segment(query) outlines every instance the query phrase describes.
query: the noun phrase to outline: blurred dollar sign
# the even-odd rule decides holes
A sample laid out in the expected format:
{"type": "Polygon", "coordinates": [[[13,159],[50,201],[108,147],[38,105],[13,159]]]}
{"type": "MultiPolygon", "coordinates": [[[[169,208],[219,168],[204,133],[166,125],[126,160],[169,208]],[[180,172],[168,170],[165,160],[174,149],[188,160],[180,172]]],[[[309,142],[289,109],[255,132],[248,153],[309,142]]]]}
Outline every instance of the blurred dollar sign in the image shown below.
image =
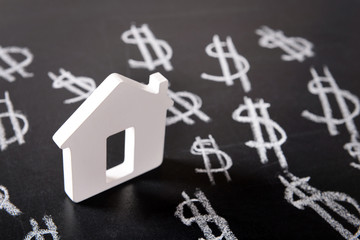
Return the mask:
{"type": "Polygon", "coordinates": [[[270,104],[264,102],[264,100],[262,99],[255,103],[248,97],[244,97],[244,104],[242,104],[234,111],[232,116],[235,121],[246,123],[250,123],[251,127],[254,137],[254,141],[250,141],[246,142],[246,145],[253,148],[256,148],[260,157],[262,163],[268,163],[267,149],[274,149],[276,155],[280,164],[283,169],[287,169],[288,165],[285,157],[280,146],[286,141],[287,137],[285,131],[275,122],[271,120],[267,109],[270,107],[270,104]],[[264,126],[269,137],[269,141],[267,143],[265,140],[262,132],[261,125],[265,125],[264,126]],[[280,139],[278,139],[275,129],[280,135],[280,139]],[[242,113],[246,111],[247,115],[243,116],[242,113]],[[257,110],[259,109],[260,115],[258,115],[257,110]]]}
{"type": "Polygon", "coordinates": [[[30,73],[25,70],[25,67],[29,65],[32,61],[33,60],[33,56],[30,51],[26,48],[14,47],[6,47],[4,48],[0,46],[0,59],[8,66],[1,66],[0,64],[0,77],[2,77],[6,80],[10,82],[14,82],[16,78],[12,75],[16,73],[17,73],[21,75],[22,77],[26,78],[33,77],[33,73],[30,73]],[[19,62],[11,55],[17,55],[15,54],[22,55],[26,58],[23,61],[19,62]]]}
{"type": "Polygon", "coordinates": [[[137,28],[136,26],[132,25],[129,30],[124,32],[121,37],[124,42],[129,44],[133,44],[137,45],[143,57],[144,61],[139,61],[131,59],[130,58],[129,63],[130,67],[135,68],[145,68],[151,71],[155,69],[158,66],[162,65],[166,71],[171,71],[173,68],[170,62],[172,55],[172,49],[166,41],[157,39],[149,28],[147,24],[143,24],[141,27],[137,28]],[[157,59],[153,59],[151,52],[148,48],[150,46],[155,54],[157,59]]]}
{"type": "Polygon", "coordinates": [[[196,137],[194,142],[191,148],[190,152],[195,155],[202,155],[204,161],[205,169],[201,169],[197,168],[194,170],[198,173],[207,173],[211,184],[215,185],[215,181],[214,178],[213,173],[218,173],[223,172],[227,180],[228,181],[232,181],[228,172],[232,165],[232,160],[229,155],[224,152],[220,150],[212,135],[208,135],[208,139],[201,139],[200,137],[196,137]],[[220,168],[212,168],[209,156],[212,154],[216,155],[218,162],[219,160],[220,168]]]}
{"type": "Polygon", "coordinates": [[[189,117],[194,115],[203,121],[208,122],[210,121],[210,117],[200,110],[202,103],[201,98],[196,95],[192,93],[184,91],[178,92],[172,92],[169,88],[168,93],[174,102],[186,110],[185,112],[181,112],[175,105],[170,107],[169,111],[174,115],[167,117],[166,122],[167,125],[171,125],[180,121],[182,121],[187,124],[191,125],[195,123],[195,121],[189,117]]]}
{"type": "Polygon", "coordinates": [[[70,99],[66,99],[63,103],[67,104],[73,103],[84,100],[95,90],[96,86],[96,84],[94,80],[90,78],[81,76],[77,77],[71,74],[72,73],[61,68],[59,71],[61,75],[57,76],[51,72],[48,73],[48,75],[53,81],[52,87],[57,89],[60,88],[64,88],[78,96],[70,99]]]}
{"type": "Polygon", "coordinates": [[[13,105],[10,99],[9,94],[6,90],[4,99],[0,99],[0,104],[4,103],[7,109],[7,112],[0,113],[0,147],[2,151],[6,149],[7,148],[9,144],[16,142],[20,145],[24,143],[25,143],[24,136],[27,132],[28,130],[28,122],[26,117],[22,114],[14,111],[13,105]],[[10,137],[6,137],[6,130],[2,120],[5,118],[9,118],[12,128],[14,132],[14,136],[10,137]],[[20,120],[21,120],[23,124],[22,128],[19,121],[20,120]]]}
{"type": "Polygon", "coordinates": [[[286,37],[282,31],[276,31],[266,26],[264,26],[256,30],[256,34],[260,35],[259,44],[260,46],[272,49],[273,48],[280,48],[287,53],[280,57],[285,61],[289,61],[296,60],[300,62],[304,61],[306,57],[311,57],[315,55],[312,50],[313,46],[312,43],[303,38],[297,37],[286,37]]]}
{"type": "MultiPolygon", "coordinates": [[[[358,140],[359,134],[353,119],[360,114],[360,103],[358,97],[349,92],[350,91],[340,89],[332,75],[327,67],[323,68],[324,76],[320,76],[313,67],[310,69],[313,79],[309,82],[308,87],[309,92],[315,95],[318,95],[323,111],[324,116],[318,116],[306,110],[302,112],[302,116],[307,119],[317,123],[324,123],[326,124],[330,135],[335,135],[339,134],[337,127],[337,125],[345,124],[346,127],[350,136],[350,142],[345,144],[344,147],[352,157],[360,161],[360,144],[358,140]],[[341,113],[341,118],[334,118],[333,109],[330,104],[328,95],[333,95],[335,98],[341,113]],[[353,106],[353,110],[351,111],[347,102],[351,102],[353,106]]],[[[360,165],[352,162],[352,166],[360,169],[360,165]]]]}
{"type": "Polygon", "coordinates": [[[250,68],[248,61],[242,56],[238,53],[232,41],[231,37],[227,37],[225,42],[221,42],[218,35],[213,35],[213,43],[210,43],[206,48],[206,53],[210,56],[218,59],[222,70],[223,76],[218,76],[210,75],[206,73],[202,73],[201,76],[204,80],[205,79],[218,82],[224,82],[228,86],[232,86],[235,79],[239,79],[245,92],[249,92],[251,90],[251,86],[247,74],[250,68]],[[229,64],[227,60],[228,58],[232,60],[237,72],[231,75],[229,64]],[[228,51],[226,53],[225,47],[228,51]]]}

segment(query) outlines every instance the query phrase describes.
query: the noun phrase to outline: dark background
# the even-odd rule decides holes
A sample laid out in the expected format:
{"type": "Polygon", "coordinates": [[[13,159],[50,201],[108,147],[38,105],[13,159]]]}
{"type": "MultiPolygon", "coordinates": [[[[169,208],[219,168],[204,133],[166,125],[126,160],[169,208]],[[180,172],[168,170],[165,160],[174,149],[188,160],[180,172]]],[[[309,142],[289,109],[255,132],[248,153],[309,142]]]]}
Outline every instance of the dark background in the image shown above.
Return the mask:
{"type": "MultiPolygon", "coordinates": [[[[346,127],[339,126],[341,135],[330,137],[325,124],[316,124],[301,117],[301,112],[306,109],[320,115],[322,110],[318,97],[308,92],[307,85],[311,78],[309,68],[314,66],[321,75],[323,65],[327,65],[340,87],[360,96],[359,41],[360,1],[327,1],[323,0],[281,1],[252,0],[242,1],[129,1],[0,1],[0,46],[5,47],[11,46],[28,47],[35,57],[33,63],[26,68],[35,77],[23,78],[16,73],[16,81],[12,83],[0,79],[0,99],[7,89],[15,108],[27,116],[30,126],[23,145],[13,144],[0,154],[0,184],[8,188],[11,200],[24,214],[15,218],[0,210],[0,239],[23,239],[31,229],[29,218],[35,218],[43,229],[42,217],[46,214],[51,215],[62,239],[197,239],[205,236],[197,225],[186,226],[174,215],[177,205],[183,201],[181,194],[184,189],[191,198],[198,187],[204,192],[217,214],[225,218],[237,239],[341,239],[341,235],[311,209],[299,210],[284,200],[284,187],[278,179],[281,169],[274,154],[270,151],[268,164],[261,164],[256,150],[245,146],[245,142],[254,139],[249,124],[235,122],[231,117],[232,112],[243,102],[243,97],[262,98],[271,104],[270,115],[287,132],[288,140],[282,147],[292,173],[300,177],[311,176],[310,185],[322,191],[340,191],[360,201],[359,179],[360,171],[348,166],[352,159],[342,147],[349,139],[346,127]],[[128,59],[143,59],[137,47],[123,42],[119,37],[133,22],[138,26],[146,22],[157,38],[166,40],[175,52],[171,60],[174,70],[168,73],[161,67],[156,68],[171,82],[172,91],[188,91],[199,95],[203,101],[202,109],[213,121],[205,123],[194,117],[196,124],[190,126],[180,122],[166,128],[164,162],[159,168],[78,204],[73,203],[65,194],[63,187],[62,152],[51,139],[52,135],[81,103],[65,105],[64,100],[74,96],[65,89],[53,89],[47,73],[63,68],[76,76],[92,77],[98,85],[112,72],[120,73],[138,81],[147,83],[149,70],[129,68],[128,59]],[[249,78],[253,89],[246,95],[238,81],[232,86],[200,79],[201,73],[222,74],[217,60],[206,55],[205,49],[216,33],[223,40],[230,35],[237,49],[250,63],[249,78]],[[258,44],[259,36],[253,32],[263,25],[282,30],[286,36],[300,36],[313,43],[316,56],[303,62],[285,62],[281,60],[282,50],[262,48],[258,44]],[[195,174],[194,169],[203,167],[203,158],[189,153],[196,136],[205,138],[211,133],[221,149],[231,156],[234,165],[229,171],[232,181],[228,184],[222,174],[215,174],[216,186],[211,186],[206,174],[195,174]]],[[[358,217],[360,216],[353,208],[347,208],[358,217]]],[[[357,229],[346,226],[353,233],[357,229]]],[[[358,117],[354,122],[359,126],[358,117]]]]}

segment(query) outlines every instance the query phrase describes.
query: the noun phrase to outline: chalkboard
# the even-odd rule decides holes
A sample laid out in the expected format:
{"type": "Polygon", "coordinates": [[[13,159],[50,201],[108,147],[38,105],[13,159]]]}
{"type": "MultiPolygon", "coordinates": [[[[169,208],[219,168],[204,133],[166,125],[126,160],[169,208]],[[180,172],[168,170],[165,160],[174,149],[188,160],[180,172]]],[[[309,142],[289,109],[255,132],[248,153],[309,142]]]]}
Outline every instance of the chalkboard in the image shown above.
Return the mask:
{"type": "MultiPolygon", "coordinates": [[[[259,0],[233,1],[208,0],[204,1],[50,1],[35,0],[31,1],[0,1],[0,143],[1,147],[0,158],[0,233],[1,239],[33,239],[42,235],[48,239],[205,239],[223,234],[223,239],[336,239],[349,238],[358,239],[360,226],[359,151],[356,147],[360,122],[357,110],[360,95],[359,42],[360,2],[355,0],[343,1],[306,0],[298,1],[263,1],[259,0]],[[154,170],[77,204],[72,202],[64,192],[62,152],[52,140],[52,135],[80,105],[86,92],[90,92],[92,82],[98,86],[113,71],[146,84],[151,73],[160,72],[169,80],[171,93],[192,105],[189,96],[199,105],[196,112],[167,126],[163,164],[154,170]],[[135,38],[131,29],[138,30],[144,26],[154,37],[158,50],[145,43],[151,57],[155,60],[159,51],[169,57],[153,68],[131,65],[129,59],[144,61],[144,53],[140,51],[138,45],[125,40],[124,33],[128,31],[130,40],[135,38]],[[224,76],[224,67],[228,66],[229,76],[244,71],[232,80],[208,80],[206,76],[224,76]],[[198,169],[204,169],[207,156],[213,168],[229,167],[217,173],[207,173],[198,169]],[[69,78],[86,83],[82,93],[76,93],[69,78]],[[225,53],[223,63],[206,52],[207,47],[215,53],[221,48],[225,53]],[[199,146],[210,143],[215,141],[222,163],[218,159],[213,144],[208,153],[199,146]],[[353,158],[344,147],[348,142],[353,143],[353,158]],[[262,105],[264,109],[251,112],[249,108],[262,105]],[[266,44],[265,38],[277,36],[266,44]],[[68,75],[67,79],[58,79],[61,74],[68,75]],[[261,144],[261,136],[268,145],[261,144]],[[243,86],[247,79],[250,86],[243,86]],[[72,98],[83,96],[82,100],[72,98]],[[309,89],[313,85],[313,93],[309,89]]],[[[114,137],[107,153],[121,155],[116,147],[123,144],[121,137],[114,137]]],[[[181,113],[190,110],[175,100],[175,106],[181,113]]],[[[142,32],[139,37],[149,39],[142,32]]],[[[169,110],[168,117],[175,116],[169,110]]]]}

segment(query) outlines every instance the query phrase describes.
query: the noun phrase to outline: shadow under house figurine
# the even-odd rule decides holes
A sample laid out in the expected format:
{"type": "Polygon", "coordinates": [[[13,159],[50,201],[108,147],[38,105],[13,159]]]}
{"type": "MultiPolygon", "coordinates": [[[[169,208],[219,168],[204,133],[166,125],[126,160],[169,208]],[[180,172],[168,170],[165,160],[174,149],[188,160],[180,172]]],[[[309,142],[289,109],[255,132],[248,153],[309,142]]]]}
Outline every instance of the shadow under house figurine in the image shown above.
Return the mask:
{"type": "Polygon", "coordinates": [[[126,181],[157,167],[162,164],[166,121],[166,111],[174,103],[167,94],[168,80],[159,73],[151,74],[148,86],[115,73],[108,76],[87,99],[60,128],[53,136],[53,140],[63,151],[64,180],[65,192],[75,202],[79,202],[126,181]],[[108,137],[125,130],[125,145],[124,162],[106,171],[107,148],[106,143],[108,137]]]}

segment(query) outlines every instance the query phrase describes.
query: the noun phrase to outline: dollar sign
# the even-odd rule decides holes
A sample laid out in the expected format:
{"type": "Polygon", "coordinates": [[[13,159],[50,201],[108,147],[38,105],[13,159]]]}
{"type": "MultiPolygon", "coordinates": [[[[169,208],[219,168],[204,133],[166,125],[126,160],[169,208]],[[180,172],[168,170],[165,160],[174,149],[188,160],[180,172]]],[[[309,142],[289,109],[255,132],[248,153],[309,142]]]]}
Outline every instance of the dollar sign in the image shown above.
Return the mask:
{"type": "Polygon", "coordinates": [[[285,157],[280,146],[286,141],[287,137],[285,131],[275,122],[271,120],[269,114],[267,110],[270,106],[267,102],[266,104],[262,98],[255,104],[249,97],[244,97],[244,105],[241,104],[238,108],[234,111],[232,116],[235,121],[246,123],[250,123],[251,127],[255,140],[246,142],[246,145],[249,147],[256,148],[261,161],[263,164],[268,162],[267,153],[267,149],[274,149],[276,155],[280,164],[283,169],[287,169],[288,165],[285,157]],[[264,125],[270,140],[269,142],[265,142],[260,124],[264,125]],[[248,116],[240,116],[245,111],[247,111],[248,116]],[[275,130],[282,136],[279,140],[277,136],[275,130]],[[260,117],[257,112],[258,108],[260,112],[260,117]]]}
{"type": "Polygon", "coordinates": [[[44,215],[43,220],[45,223],[47,227],[47,229],[40,229],[39,226],[38,222],[35,219],[31,218],[30,220],[30,224],[32,227],[32,231],[31,231],[25,236],[24,240],[29,240],[33,239],[40,240],[45,240],[44,235],[46,235],[50,234],[53,240],[58,240],[61,238],[58,236],[57,227],[52,220],[51,216],[44,215]]]}
{"type": "Polygon", "coordinates": [[[352,225],[358,229],[360,225],[360,220],[337,202],[343,202],[351,205],[356,209],[357,213],[360,213],[360,207],[354,199],[343,193],[330,191],[322,192],[308,184],[310,177],[303,178],[299,178],[288,172],[286,177],[290,178],[291,182],[287,181],[284,176],[279,176],[280,182],[286,187],[284,197],[288,202],[297,208],[302,210],[306,207],[310,207],[318,214],[346,239],[357,239],[358,233],[353,234],[348,230],[346,229],[336,220],[320,205],[317,202],[321,203],[341,217],[346,220],[346,222],[352,225]],[[294,196],[296,196],[296,201],[294,196]]]}
{"type": "Polygon", "coordinates": [[[218,35],[213,35],[213,42],[208,45],[205,50],[207,54],[211,57],[218,58],[223,75],[224,76],[218,76],[210,75],[206,73],[201,73],[201,78],[218,82],[225,82],[226,85],[229,86],[233,85],[234,80],[238,78],[240,79],[243,88],[245,92],[249,92],[251,90],[251,86],[248,78],[246,73],[250,70],[250,66],[247,60],[242,56],[238,53],[232,41],[231,37],[227,37],[225,42],[221,42],[218,35]],[[227,63],[227,58],[232,59],[235,67],[238,72],[234,74],[231,74],[228,62],[227,63]],[[227,48],[229,52],[225,52],[223,48],[227,48]]]}
{"type": "Polygon", "coordinates": [[[166,122],[167,125],[171,125],[177,122],[182,121],[190,125],[194,124],[195,122],[194,120],[190,118],[191,115],[195,115],[200,119],[205,122],[209,122],[210,121],[210,117],[209,117],[204,113],[200,110],[202,103],[201,98],[196,95],[192,93],[183,91],[175,93],[173,92],[169,89],[168,92],[169,96],[178,104],[183,108],[187,110],[186,112],[182,112],[177,108],[175,106],[169,107],[169,111],[175,116],[167,117],[166,122]],[[185,101],[186,98],[191,101],[185,101]]]}
{"type": "Polygon", "coordinates": [[[4,95],[5,95],[5,99],[0,99],[0,103],[4,103],[5,104],[7,108],[7,112],[1,113],[0,114],[0,147],[2,151],[6,149],[8,145],[17,141],[19,145],[25,143],[24,136],[27,133],[28,129],[28,122],[26,118],[23,114],[16,112],[15,112],[11,101],[9,95],[10,94],[6,91],[4,95]],[[15,134],[11,137],[9,138],[6,137],[6,133],[5,128],[2,121],[3,118],[9,118],[11,125],[12,123],[12,128],[15,134]],[[19,120],[23,121],[23,126],[21,129],[19,120]]]}
{"type": "Polygon", "coordinates": [[[261,37],[259,40],[259,45],[263,47],[270,48],[270,49],[278,47],[287,53],[287,54],[281,56],[282,60],[289,61],[296,60],[300,62],[304,61],[306,57],[313,57],[314,53],[312,52],[313,44],[305,39],[298,37],[285,37],[282,31],[276,31],[266,26],[264,26],[256,30],[256,34],[260,35],[261,37]]]}
{"type": "Polygon", "coordinates": [[[14,216],[20,215],[21,213],[21,212],[16,206],[11,203],[9,198],[10,198],[7,188],[1,185],[0,186],[0,191],[3,193],[0,193],[0,209],[3,209],[11,215],[14,216]]]}
{"type": "MultiPolygon", "coordinates": [[[[237,239],[230,229],[226,220],[223,218],[217,215],[213,208],[211,206],[209,201],[206,197],[202,191],[198,190],[195,193],[196,198],[192,199],[184,192],[182,192],[182,195],[185,200],[177,206],[177,210],[176,210],[175,214],[185,225],[190,226],[193,222],[197,223],[199,227],[203,232],[206,240],[226,239],[227,240],[235,240],[237,239]],[[215,223],[218,229],[221,233],[221,235],[217,237],[213,235],[212,230],[208,224],[206,224],[209,222],[215,223]],[[193,216],[189,218],[185,218],[184,213],[184,208],[186,204],[189,207],[193,216]],[[199,202],[203,206],[207,213],[208,214],[201,214],[194,202],[199,202]]],[[[199,239],[204,239],[203,237],[199,239]]]]}
{"type": "Polygon", "coordinates": [[[70,72],[63,70],[65,69],[59,69],[60,75],[58,76],[51,72],[48,73],[48,75],[53,81],[52,87],[56,89],[63,88],[79,96],[69,99],[65,100],[64,103],[67,104],[73,103],[84,100],[95,90],[96,86],[95,82],[93,79],[86,77],[81,77],[83,76],[77,77],[73,76],[70,72]]]}
{"type": "MultiPolygon", "coordinates": [[[[325,123],[331,136],[339,134],[337,127],[337,125],[345,124],[351,139],[349,143],[345,144],[344,147],[352,157],[357,158],[360,162],[360,144],[358,140],[359,134],[353,119],[360,114],[360,104],[359,99],[348,91],[340,89],[332,75],[327,67],[324,67],[324,76],[319,76],[314,68],[310,69],[313,79],[309,82],[308,87],[309,92],[315,95],[318,95],[323,111],[324,116],[318,116],[306,110],[302,112],[302,116],[307,119],[319,123],[325,123]],[[335,118],[333,114],[327,94],[333,94],[339,107],[342,117],[343,118],[335,118]],[[353,111],[350,111],[346,100],[350,101],[354,107],[353,111]]],[[[351,165],[355,167],[360,164],[352,163],[351,165]]]]}
{"type": "Polygon", "coordinates": [[[15,77],[13,76],[14,72],[19,74],[23,77],[26,78],[33,77],[33,73],[26,72],[25,67],[29,65],[32,61],[33,60],[33,56],[30,51],[26,48],[14,47],[10,47],[2,48],[0,45],[0,57],[4,63],[5,63],[9,66],[6,69],[0,66],[0,77],[2,77],[9,82],[11,82],[15,81],[15,77]],[[12,57],[11,58],[11,54],[20,54],[24,56],[26,58],[21,62],[19,62],[12,57]]]}
{"type": "MultiPolygon", "coordinates": [[[[354,135],[352,137],[351,135],[351,140],[350,142],[345,144],[344,147],[345,150],[347,150],[350,156],[357,159],[359,163],[360,161],[360,143],[358,140],[358,136],[354,135]]],[[[351,166],[360,170],[360,164],[353,162],[349,164],[351,165],[351,166]]]]}
{"type": "Polygon", "coordinates": [[[135,27],[137,26],[132,25],[129,30],[124,32],[121,37],[125,43],[133,44],[137,45],[145,61],[139,61],[131,59],[128,61],[131,68],[146,68],[151,71],[155,69],[158,66],[162,65],[166,71],[171,71],[173,68],[170,62],[172,55],[172,50],[168,43],[163,40],[156,39],[154,35],[149,28],[147,24],[143,24],[140,28],[135,27]],[[157,59],[153,59],[149,50],[146,44],[149,44],[152,48],[155,54],[157,59]]]}
{"type": "Polygon", "coordinates": [[[224,152],[220,150],[212,135],[208,135],[209,139],[201,139],[200,137],[196,137],[194,142],[191,148],[190,152],[195,155],[202,155],[204,161],[205,169],[196,168],[194,172],[201,173],[207,173],[207,174],[212,185],[215,185],[215,181],[214,178],[213,173],[223,172],[227,180],[227,181],[231,181],[230,175],[227,170],[232,166],[232,159],[224,152]],[[212,168],[209,156],[207,156],[215,153],[220,164],[220,168],[212,168]]]}
{"type": "Polygon", "coordinates": [[[359,227],[357,232],[353,235],[354,236],[348,239],[351,240],[355,240],[358,239],[356,240],[360,239],[358,238],[360,235],[360,227],[359,227]]]}

